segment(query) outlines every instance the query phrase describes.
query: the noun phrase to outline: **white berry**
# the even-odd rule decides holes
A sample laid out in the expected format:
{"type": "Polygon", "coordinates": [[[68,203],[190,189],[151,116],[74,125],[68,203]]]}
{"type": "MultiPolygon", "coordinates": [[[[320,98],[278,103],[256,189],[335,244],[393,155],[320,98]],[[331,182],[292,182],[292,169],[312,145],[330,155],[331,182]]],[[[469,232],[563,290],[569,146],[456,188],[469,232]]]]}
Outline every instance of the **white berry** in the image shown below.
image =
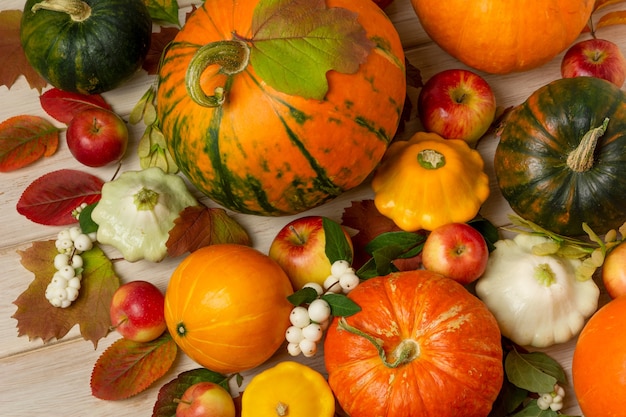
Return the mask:
{"type": "Polygon", "coordinates": [[[63,253],[69,251],[73,248],[74,244],[72,240],[68,237],[69,238],[64,238],[58,239],[55,241],[55,245],[58,251],[63,253]]]}
{"type": "Polygon", "coordinates": [[[308,315],[311,321],[318,323],[322,322],[326,320],[330,317],[331,313],[330,305],[324,299],[318,298],[311,302],[308,308],[308,315]]]}
{"type": "Polygon", "coordinates": [[[74,245],[76,249],[82,252],[88,251],[88,250],[92,249],[93,245],[93,243],[89,236],[81,233],[82,234],[78,235],[74,241],[74,245]]]}
{"type": "Polygon", "coordinates": [[[302,328],[306,326],[310,323],[309,313],[305,307],[299,306],[295,306],[292,310],[290,314],[290,321],[292,325],[302,328]]]}
{"type": "Polygon", "coordinates": [[[313,282],[308,282],[302,287],[305,288],[312,288],[316,291],[318,296],[320,296],[324,293],[324,289],[319,283],[313,282]]]}
{"type": "Polygon", "coordinates": [[[331,266],[331,275],[332,275],[338,278],[342,276],[350,267],[350,263],[348,261],[344,260],[339,260],[334,262],[331,266]]]}
{"type": "Polygon", "coordinates": [[[49,285],[49,287],[66,288],[68,284],[68,279],[67,279],[61,274],[57,272],[53,275],[53,276],[49,285]]]}
{"type": "Polygon", "coordinates": [[[313,341],[307,339],[303,339],[299,344],[299,348],[301,349],[302,353],[305,357],[310,357],[314,355],[317,351],[317,343],[313,341]]]}
{"type": "Polygon", "coordinates": [[[77,290],[81,288],[81,278],[80,276],[76,276],[67,281],[67,288],[72,288],[77,289],[77,290]]]}
{"type": "Polygon", "coordinates": [[[297,356],[301,353],[301,349],[300,348],[299,343],[288,343],[287,347],[288,353],[292,356],[297,356]]]}
{"type": "Polygon", "coordinates": [[[290,343],[299,343],[304,337],[303,333],[302,328],[295,326],[290,326],[286,331],[285,336],[286,340],[290,343]]]}
{"type": "Polygon", "coordinates": [[[68,240],[66,239],[72,240],[71,237],[69,229],[64,229],[60,231],[59,231],[57,235],[57,240],[68,240]]]}
{"type": "Polygon", "coordinates": [[[59,270],[65,266],[69,265],[69,257],[67,254],[63,253],[59,253],[55,256],[54,261],[54,265],[57,270],[59,270]]]}
{"type": "Polygon", "coordinates": [[[360,281],[358,276],[353,272],[345,272],[340,278],[339,283],[343,292],[348,293],[359,285],[360,281]]]}
{"type": "Polygon", "coordinates": [[[68,287],[66,288],[67,300],[71,301],[75,301],[77,299],[78,295],[78,288],[68,287]]]}
{"type": "Polygon", "coordinates": [[[59,274],[68,280],[74,277],[75,276],[75,272],[74,268],[70,265],[66,265],[61,268],[58,271],[59,274]]]}
{"type": "Polygon", "coordinates": [[[301,335],[302,333],[304,339],[310,340],[316,342],[321,341],[323,334],[323,330],[321,325],[316,323],[312,323],[304,327],[301,331],[301,335]]]}
{"type": "Polygon", "coordinates": [[[74,269],[78,269],[83,267],[83,265],[84,265],[82,256],[76,254],[72,256],[71,261],[71,265],[74,269]]]}
{"type": "Polygon", "coordinates": [[[337,293],[341,292],[341,287],[339,284],[339,278],[334,276],[335,275],[329,275],[324,282],[323,286],[326,291],[330,293],[337,293]]]}
{"type": "Polygon", "coordinates": [[[71,240],[75,241],[76,239],[82,232],[81,228],[78,226],[73,226],[68,229],[69,235],[71,240]]]}

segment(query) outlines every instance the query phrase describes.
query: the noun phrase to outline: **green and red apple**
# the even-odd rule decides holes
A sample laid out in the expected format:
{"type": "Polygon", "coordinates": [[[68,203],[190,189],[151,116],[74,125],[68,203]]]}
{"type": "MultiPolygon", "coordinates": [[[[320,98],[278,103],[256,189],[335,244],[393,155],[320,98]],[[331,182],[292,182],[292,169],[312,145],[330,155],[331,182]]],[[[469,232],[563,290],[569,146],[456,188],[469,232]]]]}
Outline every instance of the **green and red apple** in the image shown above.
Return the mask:
{"type": "Polygon", "coordinates": [[[622,242],[610,250],[605,259],[601,269],[602,280],[605,288],[610,297],[613,298],[626,294],[626,242],[622,242]]]}
{"type": "Polygon", "coordinates": [[[454,280],[463,285],[469,284],[482,276],[486,268],[489,256],[488,246],[483,236],[478,230],[466,223],[450,223],[434,228],[427,237],[422,250],[422,263],[425,269],[438,273],[454,280]]]}
{"type": "Polygon", "coordinates": [[[188,387],[178,401],[175,417],[235,417],[236,411],[234,401],[229,393],[219,385],[212,382],[199,382],[188,387]]]}
{"type": "Polygon", "coordinates": [[[166,328],[166,323],[164,315],[164,294],[153,284],[147,281],[135,280],[122,285],[114,292],[110,307],[110,318],[112,325],[124,338],[137,342],[148,342],[154,340],[163,334],[166,328]]]}
{"type": "Polygon", "coordinates": [[[462,69],[448,69],[440,72],[432,76],[423,86],[418,97],[418,116],[425,130],[431,132],[436,133],[447,139],[461,139],[473,145],[485,134],[494,121],[496,110],[496,101],[494,93],[488,82],[481,76],[471,71],[462,69]]]}
{"type": "Polygon", "coordinates": [[[604,79],[612,83],[621,88],[626,79],[626,59],[622,53],[618,45],[608,40],[594,38],[575,43],[566,52],[561,63],[561,73],[564,78],[569,78],[581,76],[589,76],[604,79]]]}

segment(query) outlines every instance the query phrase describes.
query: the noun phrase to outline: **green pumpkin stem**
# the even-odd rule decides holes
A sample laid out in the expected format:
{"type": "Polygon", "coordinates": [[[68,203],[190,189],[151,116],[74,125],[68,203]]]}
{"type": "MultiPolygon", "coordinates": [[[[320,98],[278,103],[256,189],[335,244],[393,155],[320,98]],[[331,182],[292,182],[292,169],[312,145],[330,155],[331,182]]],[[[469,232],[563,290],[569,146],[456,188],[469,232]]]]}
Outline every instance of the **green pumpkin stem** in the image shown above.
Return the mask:
{"type": "Polygon", "coordinates": [[[591,129],[584,135],[576,149],[575,149],[567,156],[567,166],[575,172],[584,172],[588,170],[593,166],[594,160],[594,155],[598,140],[603,136],[608,126],[609,118],[605,118],[601,126],[591,129]]]}
{"type": "Polygon", "coordinates": [[[348,324],[345,317],[340,317],[338,323],[338,328],[345,330],[353,334],[363,337],[372,343],[376,349],[380,358],[385,366],[389,368],[397,368],[412,361],[419,356],[419,345],[413,339],[406,339],[400,342],[393,352],[393,362],[389,362],[381,340],[376,338],[371,335],[360,330],[348,324]]]}
{"type": "Polygon", "coordinates": [[[88,4],[81,0],[44,0],[32,6],[31,11],[34,13],[41,9],[46,10],[67,13],[73,21],[80,22],[89,18],[91,14],[91,8],[88,4]]]}
{"type": "Polygon", "coordinates": [[[214,95],[210,96],[203,91],[201,83],[201,75],[210,65],[218,65],[221,67],[220,72],[229,75],[233,75],[243,71],[249,62],[250,50],[248,46],[245,42],[238,40],[227,40],[214,42],[203,46],[199,49],[192,58],[189,64],[186,75],[186,84],[188,93],[192,99],[198,104],[207,107],[220,107],[225,100],[225,91],[223,87],[215,88],[214,95]]]}

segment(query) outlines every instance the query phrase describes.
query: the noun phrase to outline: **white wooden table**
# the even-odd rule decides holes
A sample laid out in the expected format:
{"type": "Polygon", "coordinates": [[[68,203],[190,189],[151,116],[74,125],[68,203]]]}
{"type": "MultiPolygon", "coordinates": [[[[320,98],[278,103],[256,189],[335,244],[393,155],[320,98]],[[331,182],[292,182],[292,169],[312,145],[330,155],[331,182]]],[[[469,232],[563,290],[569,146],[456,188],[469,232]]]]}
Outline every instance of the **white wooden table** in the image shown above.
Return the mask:
{"type": "MultiPolygon", "coordinates": [[[[39,416],[150,416],[160,386],[181,372],[199,367],[181,353],[174,366],[165,377],[148,390],[126,401],[100,401],[91,395],[89,381],[94,363],[104,350],[119,337],[115,332],[99,342],[97,349],[82,338],[75,327],[63,340],[46,343],[17,336],[16,320],[10,317],[17,311],[13,302],[27,287],[34,277],[21,264],[17,250],[27,249],[33,241],[52,239],[60,228],[37,225],[17,213],[15,206],[24,188],[41,175],[60,168],[72,168],[90,172],[104,179],[112,177],[114,168],[89,169],[74,161],[63,140],[56,154],[18,171],[0,174],[0,266],[2,286],[0,293],[0,415],[4,417],[39,416]]],[[[386,10],[401,35],[408,59],[420,70],[424,81],[437,72],[450,68],[466,67],[439,49],[424,33],[408,0],[396,0],[386,10]]],[[[561,54],[539,69],[523,73],[500,76],[482,74],[493,87],[499,106],[506,107],[521,103],[535,89],[559,77],[561,54]]],[[[37,90],[31,90],[21,77],[11,89],[0,87],[0,121],[21,114],[38,115],[51,119],[40,107],[37,90]]],[[[491,177],[492,193],[480,213],[499,226],[506,224],[510,208],[497,190],[492,160],[497,138],[488,135],[477,147],[484,157],[487,170],[491,177]]],[[[167,260],[159,264],[118,262],[115,267],[122,280],[148,279],[165,291],[170,274],[181,258],[167,260]]],[[[104,94],[105,98],[125,119],[154,78],[141,72],[121,88],[104,94]]],[[[281,226],[297,216],[274,218],[234,215],[253,237],[255,247],[266,253],[272,239],[281,226]]],[[[354,201],[373,197],[367,184],[307,214],[321,214],[339,220],[344,209],[354,201]]],[[[546,350],[570,373],[574,341],[546,350]]],[[[144,126],[131,126],[131,143],[124,169],[137,169],[136,146],[144,126]]],[[[600,36],[618,43],[626,51],[626,38],[621,27],[603,28],[600,36]]],[[[581,414],[570,386],[563,411],[567,414],[581,414]]],[[[25,0],[1,0],[0,10],[22,10],[25,0]]],[[[266,364],[254,371],[263,370],[277,361],[291,358],[281,350],[266,364]]],[[[319,355],[311,360],[299,359],[323,371],[323,358],[319,355]]],[[[181,20],[189,9],[192,0],[180,0],[181,20]]],[[[420,128],[414,117],[407,127],[407,133],[413,133],[420,128]]],[[[419,90],[408,88],[414,104],[419,90]]],[[[246,373],[245,385],[251,373],[246,373]]]]}

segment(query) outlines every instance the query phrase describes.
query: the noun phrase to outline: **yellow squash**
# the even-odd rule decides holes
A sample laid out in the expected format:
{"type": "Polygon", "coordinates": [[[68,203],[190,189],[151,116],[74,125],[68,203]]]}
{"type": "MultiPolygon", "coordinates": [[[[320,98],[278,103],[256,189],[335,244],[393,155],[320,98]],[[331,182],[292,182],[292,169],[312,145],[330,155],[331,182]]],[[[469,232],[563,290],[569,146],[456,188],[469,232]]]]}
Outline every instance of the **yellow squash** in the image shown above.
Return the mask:
{"type": "Polygon", "coordinates": [[[410,140],[394,142],[388,149],[372,180],[372,188],[375,194],[374,202],[380,213],[391,219],[405,231],[430,230],[450,222],[466,222],[474,218],[489,195],[489,179],[484,170],[484,161],[479,153],[462,140],[446,139],[434,133],[417,132],[410,140]]]}

